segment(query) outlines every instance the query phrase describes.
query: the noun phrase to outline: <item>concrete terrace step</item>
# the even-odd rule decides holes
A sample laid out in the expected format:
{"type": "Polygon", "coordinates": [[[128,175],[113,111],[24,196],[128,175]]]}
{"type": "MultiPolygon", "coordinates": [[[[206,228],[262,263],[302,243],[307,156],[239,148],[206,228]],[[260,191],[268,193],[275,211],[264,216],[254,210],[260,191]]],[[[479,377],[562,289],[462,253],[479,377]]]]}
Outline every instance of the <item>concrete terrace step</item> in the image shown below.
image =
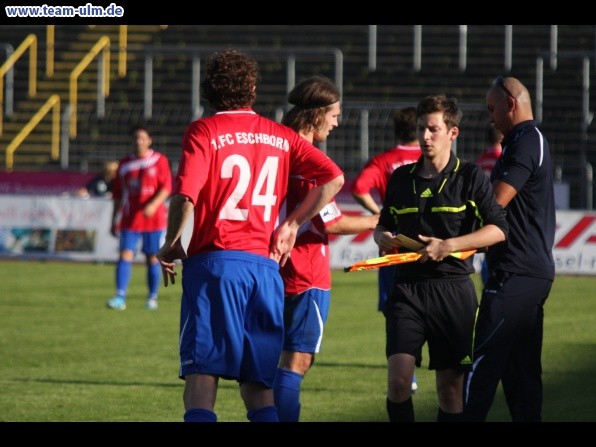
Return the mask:
{"type": "MultiPolygon", "coordinates": [[[[121,80],[118,75],[119,47],[119,25],[106,25],[92,28],[78,26],[68,27],[56,26],[56,49],[53,76],[45,77],[45,62],[40,64],[40,74],[37,84],[37,93],[33,99],[21,93],[15,93],[15,113],[13,117],[3,122],[3,134],[0,138],[0,147],[6,147],[43,104],[51,94],[60,94],[62,113],[69,99],[69,79],[72,71],[98,40],[102,36],[107,34],[110,38],[110,81],[111,93],[118,91],[117,82],[121,80]]],[[[45,164],[53,162],[49,158],[49,151],[51,147],[51,134],[52,124],[50,111],[25,139],[15,153],[15,165],[20,163],[29,164],[37,162],[45,164]]],[[[95,106],[97,99],[97,59],[102,56],[99,53],[80,76],[77,83],[77,103],[79,112],[94,115],[88,109],[95,106]]],[[[134,59],[145,43],[152,40],[154,32],[160,31],[161,27],[153,25],[145,26],[129,26],[126,45],[127,53],[127,62],[134,59]]],[[[78,131],[85,139],[97,134],[90,127],[95,118],[90,121],[79,118],[77,123],[78,131]]],[[[14,83],[22,89],[27,89],[27,84],[22,78],[14,83]]],[[[43,55],[43,48],[41,44],[37,52],[43,55]]],[[[4,32],[0,29],[0,39],[4,32]]],[[[38,41],[43,40],[38,35],[38,41]]]]}
{"type": "MultiPolygon", "coordinates": [[[[164,30],[157,25],[147,25],[152,39],[132,37],[134,25],[129,25],[128,70],[125,79],[111,78],[111,94],[106,99],[106,119],[98,120],[94,113],[97,78],[96,61],[80,76],[80,94],[88,88],[92,99],[79,102],[79,132],[76,140],[70,142],[71,159],[81,162],[121,154],[122,145],[126,144],[129,125],[143,119],[143,55],[148,47],[201,45],[219,48],[227,46],[250,48],[339,48],[343,55],[344,101],[409,102],[414,104],[428,94],[444,92],[464,103],[482,103],[487,87],[495,76],[511,74],[523,80],[535,96],[536,56],[550,52],[550,25],[513,25],[512,72],[504,67],[506,25],[467,25],[467,66],[465,72],[459,73],[459,25],[422,25],[422,64],[419,72],[413,70],[414,25],[377,25],[377,70],[368,68],[368,25],[171,25],[164,30]]],[[[154,60],[153,118],[149,119],[160,149],[178,156],[181,135],[191,115],[191,57],[182,52],[168,56],[157,54],[154,60]]],[[[551,73],[544,65],[544,123],[541,127],[555,151],[561,150],[567,158],[577,152],[581,115],[581,59],[567,61],[560,56],[557,72],[551,73]]],[[[94,28],[82,26],[56,26],[56,57],[54,82],[67,80],[69,72],[101,35],[108,34],[111,42],[111,73],[117,70],[119,31],[118,25],[98,25],[94,28]]],[[[262,75],[255,110],[269,112],[286,101],[286,60],[259,57],[262,75]]],[[[595,25],[558,25],[558,52],[594,52],[595,25]]],[[[298,60],[296,64],[296,80],[315,74],[333,75],[333,61],[298,60]]],[[[36,32],[40,43],[39,52],[41,57],[46,28],[39,27],[36,32]]],[[[14,80],[22,89],[14,98],[25,98],[26,81],[14,80]]],[[[333,154],[334,140],[339,140],[346,119],[329,144],[333,154]]],[[[341,142],[358,153],[358,141],[341,142]]],[[[357,163],[346,157],[347,168],[355,168],[357,163]]],[[[596,85],[596,71],[591,69],[591,85],[596,85]]],[[[26,60],[18,70],[26,73],[26,60]]],[[[596,100],[593,87],[590,99],[596,100]]],[[[464,147],[462,139],[461,150],[474,151],[464,147]]],[[[0,42],[4,33],[0,28],[0,42]]],[[[24,111],[34,107],[26,105],[24,111]]]]}

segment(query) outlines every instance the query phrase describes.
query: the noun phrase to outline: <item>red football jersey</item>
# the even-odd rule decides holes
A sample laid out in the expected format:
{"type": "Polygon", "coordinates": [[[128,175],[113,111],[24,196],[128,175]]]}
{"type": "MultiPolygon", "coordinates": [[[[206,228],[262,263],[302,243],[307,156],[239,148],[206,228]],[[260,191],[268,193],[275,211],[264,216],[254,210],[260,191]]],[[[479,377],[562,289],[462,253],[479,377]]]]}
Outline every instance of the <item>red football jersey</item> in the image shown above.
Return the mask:
{"type": "MultiPolygon", "coordinates": [[[[331,289],[330,257],[328,236],[325,232],[325,228],[343,218],[342,214],[334,199],[321,210],[318,215],[300,227],[296,242],[285,265],[281,269],[281,274],[284,280],[284,288],[286,296],[298,294],[312,288],[327,290],[331,289]]],[[[291,212],[304,198],[310,189],[316,186],[315,182],[292,176],[290,180],[287,198],[284,208],[291,212]]]]}
{"type": "Polygon", "coordinates": [[[279,224],[280,208],[286,197],[290,175],[298,175],[313,180],[318,184],[324,184],[342,174],[341,169],[326,155],[290,128],[257,114],[251,108],[232,111],[218,112],[213,116],[199,119],[190,124],[183,138],[183,149],[176,178],[174,192],[188,196],[195,205],[193,230],[187,251],[188,255],[215,250],[241,250],[268,257],[272,233],[279,224]]]}
{"type": "Polygon", "coordinates": [[[476,159],[476,164],[481,167],[486,174],[491,175],[492,170],[500,156],[502,152],[502,148],[500,144],[488,148],[476,159]]]}
{"type": "Polygon", "coordinates": [[[167,212],[165,204],[162,202],[152,217],[146,217],[143,213],[143,206],[161,189],[172,190],[172,177],[169,162],[166,156],[154,150],[150,150],[142,158],[131,154],[120,161],[116,177],[114,181],[112,194],[114,199],[121,199],[121,214],[120,228],[124,230],[130,230],[142,232],[164,230],[167,226],[167,212]]]}
{"type": "Polygon", "coordinates": [[[384,200],[389,177],[397,167],[417,161],[422,154],[419,146],[412,146],[398,145],[394,148],[379,154],[370,159],[351,185],[351,192],[358,194],[363,194],[370,193],[372,189],[377,189],[381,200],[384,200]]]}

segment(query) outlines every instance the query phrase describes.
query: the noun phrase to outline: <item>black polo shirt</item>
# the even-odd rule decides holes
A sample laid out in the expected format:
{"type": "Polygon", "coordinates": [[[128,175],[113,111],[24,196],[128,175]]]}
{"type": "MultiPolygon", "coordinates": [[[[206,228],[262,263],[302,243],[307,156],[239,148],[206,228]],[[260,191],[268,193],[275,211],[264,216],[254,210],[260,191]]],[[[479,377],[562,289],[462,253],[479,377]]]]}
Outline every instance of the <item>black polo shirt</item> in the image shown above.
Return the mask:
{"type": "MultiPolygon", "coordinates": [[[[415,163],[398,167],[389,179],[386,196],[381,213],[379,224],[396,234],[400,233],[417,240],[419,234],[445,239],[468,234],[487,224],[493,224],[500,227],[507,236],[507,224],[503,209],[496,200],[489,179],[479,167],[472,162],[460,160],[452,151],[448,164],[440,174],[432,179],[421,178],[418,174],[423,165],[423,156],[415,163]]],[[[472,258],[463,261],[452,257],[447,257],[442,262],[428,261],[424,263],[416,262],[397,265],[396,280],[401,281],[467,275],[475,271],[472,258]]]]}
{"type": "Polygon", "coordinates": [[[507,134],[502,142],[503,151],[491,174],[491,182],[498,180],[508,183],[518,192],[506,208],[507,219],[509,226],[509,236],[507,240],[489,248],[487,255],[489,269],[498,269],[541,278],[554,279],[555,270],[552,252],[556,223],[553,174],[549,145],[547,141],[538,129],[534,120],[530,120],[518,124],[507,134]]]}

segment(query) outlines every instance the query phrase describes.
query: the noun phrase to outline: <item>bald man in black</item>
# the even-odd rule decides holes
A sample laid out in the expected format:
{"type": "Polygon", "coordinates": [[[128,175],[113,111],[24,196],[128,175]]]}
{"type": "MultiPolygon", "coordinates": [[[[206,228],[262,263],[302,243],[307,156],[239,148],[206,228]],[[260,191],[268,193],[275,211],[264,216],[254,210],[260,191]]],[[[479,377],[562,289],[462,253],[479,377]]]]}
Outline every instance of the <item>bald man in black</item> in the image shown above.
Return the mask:
{"type": "Polygon", "coordinates": [[[471,421],[485,421],[491,406],[500,380],[513,421],[541,421],[543,396],[541,355],[543,334],[544,304],[550,292],[555,275],[554,259],[552,253],[556,221],[552,167],[548,142],[539,130],[533,117],[531,100],[528,90],[518,79],[497,77],[486,93],[486,100],[490,122],[504,134],[502,154],[490,175],[497,201],[506,209],[509,232],[508,240],[488,248],[487,257],[490,276],[484,288],[475,330],[473,367],[466,377],[464,419],[471,421]]]}

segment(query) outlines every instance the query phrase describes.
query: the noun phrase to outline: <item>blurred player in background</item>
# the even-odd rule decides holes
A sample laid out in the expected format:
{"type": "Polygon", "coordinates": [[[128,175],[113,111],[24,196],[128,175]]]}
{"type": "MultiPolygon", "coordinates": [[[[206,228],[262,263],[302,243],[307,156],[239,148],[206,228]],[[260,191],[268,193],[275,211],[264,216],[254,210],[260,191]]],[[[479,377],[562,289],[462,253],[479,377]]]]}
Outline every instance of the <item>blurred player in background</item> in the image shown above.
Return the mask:
{"type": "Polygon", "coordinates": [[[116,266],[116,295],[107,302],[109,309],[126,310],[127,292],[132,273],[132,263],[140,241],[142,241],[142,250],[146,259],[148,293],[145,306],[149,310],[156,310],[158,306],[158,292],[161,279],[161,268],[156,255],[162,243],[167,222],[167,211],[164,203],[171,193],[172,180],[169,162],[166,156],[151,148],[153,141],[148,128],[144,126],[136,126],[131,131],[134,153],[120,160],[113,187],[113,208],[111,228],[111,234],[119,239],[120,256],[116,266]]]}
{"type": "Polygon", "coordinates": [[[91,197],[96,197],[111,198],[114,180],[116,176],[119,163],[117,160],[108,160],[103,163],[102,172],[94,177],[83,187],[79,190],[77,195],[84,198],[91,197]]]}
{"type": "MultiPolygon", "coordinates": [[[[284,323],[285,336],[283,349],[274,384],[275,403],[278,409],[281,422],[298,422],[301,408],[300,391],[302,380],[314,362],[316,353],[320,351],[324,327],[328,317],[331,295],[330,256],[328,234],[356,234],[375,228],[379,215],[365,216],[352,216],[343,214],[333,199],[310,221],[302,225],[287,262],[281,269],[285,290],[284,323]]],[[[293,106],[282,119],[282,123],[297,131],[303,138],[312,143],[325,141],[332,130],[337,127],[341,110],[339,89],[329,79],[321,76],[315,76],[298,83],[289,94],[288,102],[293,106]]],[[[314,181],[295,175],[290,177],[286,207],[289,212],[303,201],[309,191],[317,185],[314,181]]]]}
{"type": "MultiPolygon", "coordinates": [[[[352,195],[362,206],[374,214],[380,213],[381,205],[377,204],[373,198],[371,192],[377,190],[382,205],[385,198],[388,180],[395,169],[400,166],[418,161],[422,154],[416,134],[416,107],[406,107],[395,111],[393,115],[394,134],[397,142],[396,146],[371,158],[353,182],[351,188],[352,195]]],[[[378,275],[378,310],[382,311],[388,296],[392,289],[396,270],[396,266],[388,266],[379,268],[378,275]]],[[[411,388],[414,393],[419,387],[414,373],[411,388]]]]}
{"type": "MultiPolygon", "coordinates": [[[[490,177],[492,170],[500,156],[502,152],[501,142],[503,138],[503,134],[494,126],[492,124],[487,127],[486,136],[486,142],[487,146],[484,150],[478,157],[476,160],[476,164],[478,164],[486,174],[490,177]]],[[[486,257],[482,260],[481,275],[483,284],[486,284],[488,277],[488,269],[486,257]]]]}
{"type": "Polygon", "coordinates": [[[165,285],[175,279],[175,259],[182,259],[182,296],[180,320],[180,378],[184,379],[184,420],[188,422],[214,422],[218,420],[214,408],[220,379],[238,380],[248,420],[252,422],[278,422],[279,418],[272,388],[283,344],[284,330],[283,321],[284,301],[283,282],[279,272],[295,242],[298,228],[317,214],[344,185],[343,172],[326,155],[291,129],[255,113],[251,108],[256,99],[256,89],[259,73],[256,62],[233,49],[209,56],[201,86],[202,95],[216,112],[213,116],[202,118],[190,124],[183,138],[182,154],[170,209],[165,243],[158,254],[163,269],[165,285]],[[290,175],[313,179],[315,185],[300,204],[280,222],[280,208],[286,197],[290,175]],[[186,254],[181,241],[182,228],[194,212],[193,233],[186,254]]]}

